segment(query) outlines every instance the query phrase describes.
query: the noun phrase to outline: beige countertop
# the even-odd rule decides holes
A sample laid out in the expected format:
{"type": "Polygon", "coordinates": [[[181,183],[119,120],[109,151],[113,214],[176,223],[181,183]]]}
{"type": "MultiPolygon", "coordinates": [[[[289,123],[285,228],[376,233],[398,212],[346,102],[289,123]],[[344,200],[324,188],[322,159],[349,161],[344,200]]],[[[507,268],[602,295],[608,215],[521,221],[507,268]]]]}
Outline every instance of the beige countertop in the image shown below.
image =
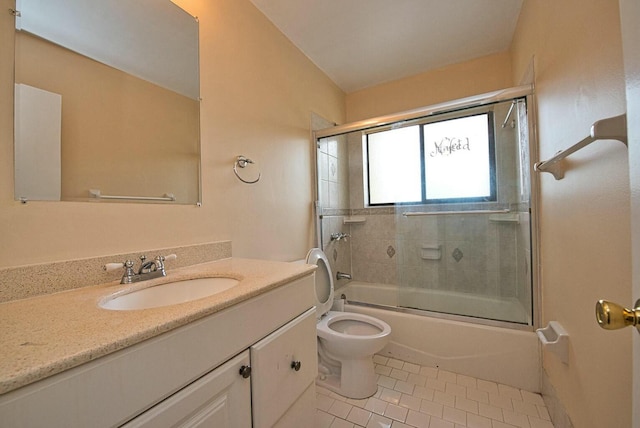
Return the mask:
{"type": "Polygon", "coordinates": [[[313,273],[315,267],[311,265],[247,259],[230,258],[172,270],[168,269],[166,277],[125,285],[114,282],[4,303],[0,303],[0,395],[122,349],[217,312],[294,280],[313,273]],[[102,309],[98,304],[103,298],[121,290],[133,290],[168,282],[212,276],[231,277],[240,280],[239,284],[218,294],[186,303],[142,310],[118,311],[102,309]]]}

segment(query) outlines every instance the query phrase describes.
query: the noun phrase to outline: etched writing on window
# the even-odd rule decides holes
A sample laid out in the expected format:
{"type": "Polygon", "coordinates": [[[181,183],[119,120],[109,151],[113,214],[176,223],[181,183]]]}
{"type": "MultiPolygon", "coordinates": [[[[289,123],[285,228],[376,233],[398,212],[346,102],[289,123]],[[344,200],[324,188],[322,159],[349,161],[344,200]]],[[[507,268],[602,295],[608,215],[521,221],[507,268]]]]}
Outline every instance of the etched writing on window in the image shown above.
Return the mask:
{"type": "Polygon", "coordinates": [[[491,200],[493,190],[491,161],[492,157],[490,128],[488,114],[481,114],[431,123],[423,125],[424,141],[426,146],[433,149],[429,152],[425,152],[425,197],[426,201],[437,200],[466,199],[491,200]]]}
{"type": "Polygon", "coordinates": [[[469,137],[445,137],[439,142],[434,142],[434,149],[428,154],[433,157],[440,155],[451,155],[457,151],[464,150],[471,151],[470,142],[469,137]]]}

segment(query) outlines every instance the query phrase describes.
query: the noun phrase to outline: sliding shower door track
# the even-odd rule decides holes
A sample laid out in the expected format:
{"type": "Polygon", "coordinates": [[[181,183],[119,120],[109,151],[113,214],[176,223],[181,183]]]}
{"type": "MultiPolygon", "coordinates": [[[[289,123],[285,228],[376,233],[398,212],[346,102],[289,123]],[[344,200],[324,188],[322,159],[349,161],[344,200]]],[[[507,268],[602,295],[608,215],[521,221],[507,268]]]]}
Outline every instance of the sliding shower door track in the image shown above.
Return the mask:
{"type": "Polygon", "coordinates": [[[348,301],[346,306],[350,305],[404,313],[415,315],[442,319],[450,321],[455,321],[465,323],[475,324],[524,331],[534,331],[534,327],[529,324],[483,318],[454,314],[446,313],[406,307],[399,307],[362,302],[352,301],[348,301]]]}

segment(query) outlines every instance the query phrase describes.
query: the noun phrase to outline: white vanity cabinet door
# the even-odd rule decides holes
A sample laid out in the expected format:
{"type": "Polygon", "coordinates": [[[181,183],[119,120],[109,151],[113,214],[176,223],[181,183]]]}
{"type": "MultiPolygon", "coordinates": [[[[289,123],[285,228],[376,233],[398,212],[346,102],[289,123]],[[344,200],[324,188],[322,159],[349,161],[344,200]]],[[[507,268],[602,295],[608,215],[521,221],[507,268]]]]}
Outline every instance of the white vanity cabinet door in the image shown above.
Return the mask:
{"type": "Polygon", "coordinates": [[[160,428],[164,427],[223,428],[251,428],[251,405],[250,378],[244,378],[240,374],[240,367],[249,365],[249,351],[245,351],[224,364],[122,426],[126,428],[160,428]]]}
{"type": "Polygon", "coordinates": [[[253,428],[288,427],[303,427],[313,425],[315,392],[313,386],[317,371],[316,308],[312,308],[252,346],[251,347],[253,428]]]}

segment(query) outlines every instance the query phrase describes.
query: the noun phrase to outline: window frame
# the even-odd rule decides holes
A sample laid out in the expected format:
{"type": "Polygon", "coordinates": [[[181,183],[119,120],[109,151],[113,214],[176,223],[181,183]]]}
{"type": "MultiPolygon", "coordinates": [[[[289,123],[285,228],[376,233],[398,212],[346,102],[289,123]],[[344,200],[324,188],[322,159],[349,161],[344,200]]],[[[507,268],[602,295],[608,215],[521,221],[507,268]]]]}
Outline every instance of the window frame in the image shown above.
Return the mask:
{"type": "Polygon", "coordinates": [[[463,111],[452,112],[445,118],[431,118],[410,123],[405,126],[419,126],[419,134],[421,179],[421,200],[415,201],[371,203],[371,176],[369,152],[369,135],[395,129],[392,127],[385,127],[364,132],[364,146],[366,165],[366,187],[365,191],[366,197],[365,205],[369,207],[383,207],[413,205],[457,204],[485,202],[489,203],[498,201],[497,181],[496,134],[493,108],[473,112],[463,111]],[[462,198],[449,198],[427,199],[427,192],[425,151],[425,144],[424,127],[429,124],[442,122],[469,117],[479,116],[486,115],[487,119],[488,154],[489,160],[489,195],[485,196],[462,198]]]}

